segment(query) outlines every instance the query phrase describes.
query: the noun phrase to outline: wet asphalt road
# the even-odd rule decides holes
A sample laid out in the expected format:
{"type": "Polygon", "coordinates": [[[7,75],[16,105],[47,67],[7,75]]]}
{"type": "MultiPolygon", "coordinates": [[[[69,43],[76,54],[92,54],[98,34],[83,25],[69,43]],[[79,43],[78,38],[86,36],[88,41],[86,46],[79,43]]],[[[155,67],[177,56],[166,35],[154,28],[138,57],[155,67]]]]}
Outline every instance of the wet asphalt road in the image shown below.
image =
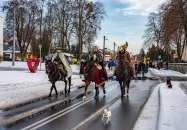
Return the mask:
{"type": "MultiPolygon", "coordinates": [[[[85,102],[82,101],[82,97],[78,96],[69,103],[63,104],[58,106],[51,110],[47,110],[39,114],[37,114],[29,119],[21,121],[19,123],[7,128],[1,128],[4,129],[13,130],[26,129],[49,130],[53,129],[54,130],[69,130],[79,124],[98,111],[104,106],[108,104],[111,100],[120,95],[120,88],[117,81],[112,81],[114,82],[109,81],[106,85],[107,92],[104,96],[101,88],[100,91],[100,95],[98,99],[94,99],[93,97],[95,93],[93,85],[89,87],[90,91],[90,94],[88,94],[85,102]]],[[[129,97],[125,97],[116,101],[111,107],[112,116],[110,124],[104,125],[101,120],[102,116],[101,114],[97,116],[91,120],[87,123],[83,125],[82,130],[103,130],[101,129],[110,130],[128,130],[132,129],[137,118],[140,113],[142,108],[146,102],[150,94],[152,87],[158,83],[156,80],[147,80],[143,81],[141,80],[136,81],[138,82],[132,81],[130,85],[129,97]]],[[[84,92],[84,88],[79,89],[79,93],[76,89],[74,93],[80,94],[80,91],[84,92]]]]}

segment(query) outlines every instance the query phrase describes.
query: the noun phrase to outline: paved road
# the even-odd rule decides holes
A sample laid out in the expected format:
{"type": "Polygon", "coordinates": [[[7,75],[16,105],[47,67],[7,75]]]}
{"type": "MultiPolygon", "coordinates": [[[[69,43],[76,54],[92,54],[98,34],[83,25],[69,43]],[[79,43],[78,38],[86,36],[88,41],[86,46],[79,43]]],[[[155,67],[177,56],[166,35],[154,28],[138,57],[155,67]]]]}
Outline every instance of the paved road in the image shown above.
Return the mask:
{"type": "MultiPolygon", "coordinates": [[[[125,97],[116,101],[111,107],[112,117],[111,122],[108,126],[103,125],[101,120],[102,112],[94,116],[94,118],[90,118],[93,115],[102,110],[102,108],[109,104],[113,99],[120,95],[120,87],[118,86],[118,82],[115,81],[106,83],[106,87],[107,91],[106,95],[103,95],[101,88],[100,91],[100,97],[96,100],[93,98],[95,93],[93,85],[89,89],[90,94],[88,94],[85,102],[82,101],[82,97],[80,95],[84,90],[84,88],[73,91],[71,95],[72,97],[71,102],[62,103],[56,107],[52,107],[40,113],[33,115],[28,118],[8,127],[0,128],[1,129],[15,130],[20,129],[27,129],[52,130],[50,129],[57,130],[69,130],[75,127],[89,118],[92,119],[81,126],[83,130],[98,130],[102,129],[111,130],[130,130],[133,126],[137,118],[140,113],[143,106],[147,100],[150,94],[152,87],[158,83],[157,81],[153,80],[147,80],[145,81],[139,80],[136,82],[132,80],[130,87],[129,97],[125,97]],[[74,99],[72,95],[78,95],[74,99]]],[[[42,105],[43,100],[41,100],[42,105]]],[[[65,98],[64,96],[60,96],[65,98]]],[[[30,104],[31,106],[34,104],[30,104]]]]}

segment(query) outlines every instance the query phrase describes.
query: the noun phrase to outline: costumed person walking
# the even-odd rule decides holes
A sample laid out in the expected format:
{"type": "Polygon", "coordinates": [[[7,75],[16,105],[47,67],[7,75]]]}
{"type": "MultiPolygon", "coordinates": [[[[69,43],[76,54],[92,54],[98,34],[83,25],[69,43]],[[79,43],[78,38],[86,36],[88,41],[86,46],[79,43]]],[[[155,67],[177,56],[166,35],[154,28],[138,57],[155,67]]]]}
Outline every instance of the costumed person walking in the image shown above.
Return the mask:
{"type": "MultiPolygon", "coordinates": [[[[65,57],[66,56],[62,53],[62,49],[59,45],[56,49],[56,53],[53,54],[52,58],[52,62],[56,64],[59,70],[59,72],[61,75],[61,77],[66,77],[63,75],[67,75],[67,79],[68,78],[72,76],[72,69],[70,65],[65,57]]],[[[63,80],[65,79],[60,79],[63,80]]]]}
{"type": "Polygon", "coordinates": [[[103,57],[101,52],[99,51],[97,46],[96,45],[93,49],[93,52],[91,52],[89,60],[95,63],[95,64],[100,71],[99,75],[100,73],[100,80],[101,82],[104,81],[107,76],[107,75],[104,70],[103,57]]]}
{"type": "Polygon", "coordinates": [[[117,53],[116,59],[116,63],[117,63],[115,68],[114,71],[113,75],[115,76],[116,75],[116,71],[119,66],[118,62],[119,60],[120,54],[124,54],[124,59],[127,64],[128,68],[129,68],[130,76],[132,76],[133,77],[135,73],[135,70],[132,62],[130,57],[130,53],[126,50],[128,46],[128,45],[127,41],[126,43],[122,45],[122,49],[118,51],[120,52],[117,53]]]}

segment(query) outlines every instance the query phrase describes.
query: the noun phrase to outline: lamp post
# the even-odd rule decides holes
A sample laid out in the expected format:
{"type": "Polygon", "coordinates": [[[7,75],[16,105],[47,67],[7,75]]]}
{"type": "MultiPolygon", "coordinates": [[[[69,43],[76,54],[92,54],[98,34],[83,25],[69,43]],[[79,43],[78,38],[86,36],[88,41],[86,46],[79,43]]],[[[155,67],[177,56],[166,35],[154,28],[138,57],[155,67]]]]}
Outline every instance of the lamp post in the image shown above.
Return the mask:
{"type": "Polygon", "coordinates": [[[40,72],[41,70],[41,51],[42,45],[39,45],[40,53],[40,72]]]}
{"type": "Polygon", "coordinates": [[[114,41],[114,59],[116,57],[115,48],[116,44],[117,45],[114,41]]]}
{"type": "Polygon", "coordinates": [[[12,66],[15,66],[15,9],[13,7],[13,43],[12,56],[12,66]]]}

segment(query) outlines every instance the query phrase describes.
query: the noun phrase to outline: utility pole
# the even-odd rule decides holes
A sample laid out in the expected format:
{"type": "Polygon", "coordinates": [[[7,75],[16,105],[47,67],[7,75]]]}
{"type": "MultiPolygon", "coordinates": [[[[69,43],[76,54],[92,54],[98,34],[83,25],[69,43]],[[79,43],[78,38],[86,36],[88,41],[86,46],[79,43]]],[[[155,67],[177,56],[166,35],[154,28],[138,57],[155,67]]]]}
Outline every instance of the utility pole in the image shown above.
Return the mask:
{"type": "Polygon", "coordinates": [[[116,57],[115,48],[116,44],[117,45],[114,41],[114,59],[116,57]]]}
{"type": "Polygon", "coordinates": [[[105,40],[109,40],[104,36],[103,47],[103,60],[105,57],[105,40]]]}
{"type": "Polygon", "coordinates": [[[12,57],[12,66],[15,66],[15,6],[13,9],[13,44],[12,57]]]}
{"type": "Polygon", "coordinates": [[[40,72],[41,70],[41,62],[42,60],[41,55],[41,51],[42,45],[39,45],[40,55],[40,72]]]}

